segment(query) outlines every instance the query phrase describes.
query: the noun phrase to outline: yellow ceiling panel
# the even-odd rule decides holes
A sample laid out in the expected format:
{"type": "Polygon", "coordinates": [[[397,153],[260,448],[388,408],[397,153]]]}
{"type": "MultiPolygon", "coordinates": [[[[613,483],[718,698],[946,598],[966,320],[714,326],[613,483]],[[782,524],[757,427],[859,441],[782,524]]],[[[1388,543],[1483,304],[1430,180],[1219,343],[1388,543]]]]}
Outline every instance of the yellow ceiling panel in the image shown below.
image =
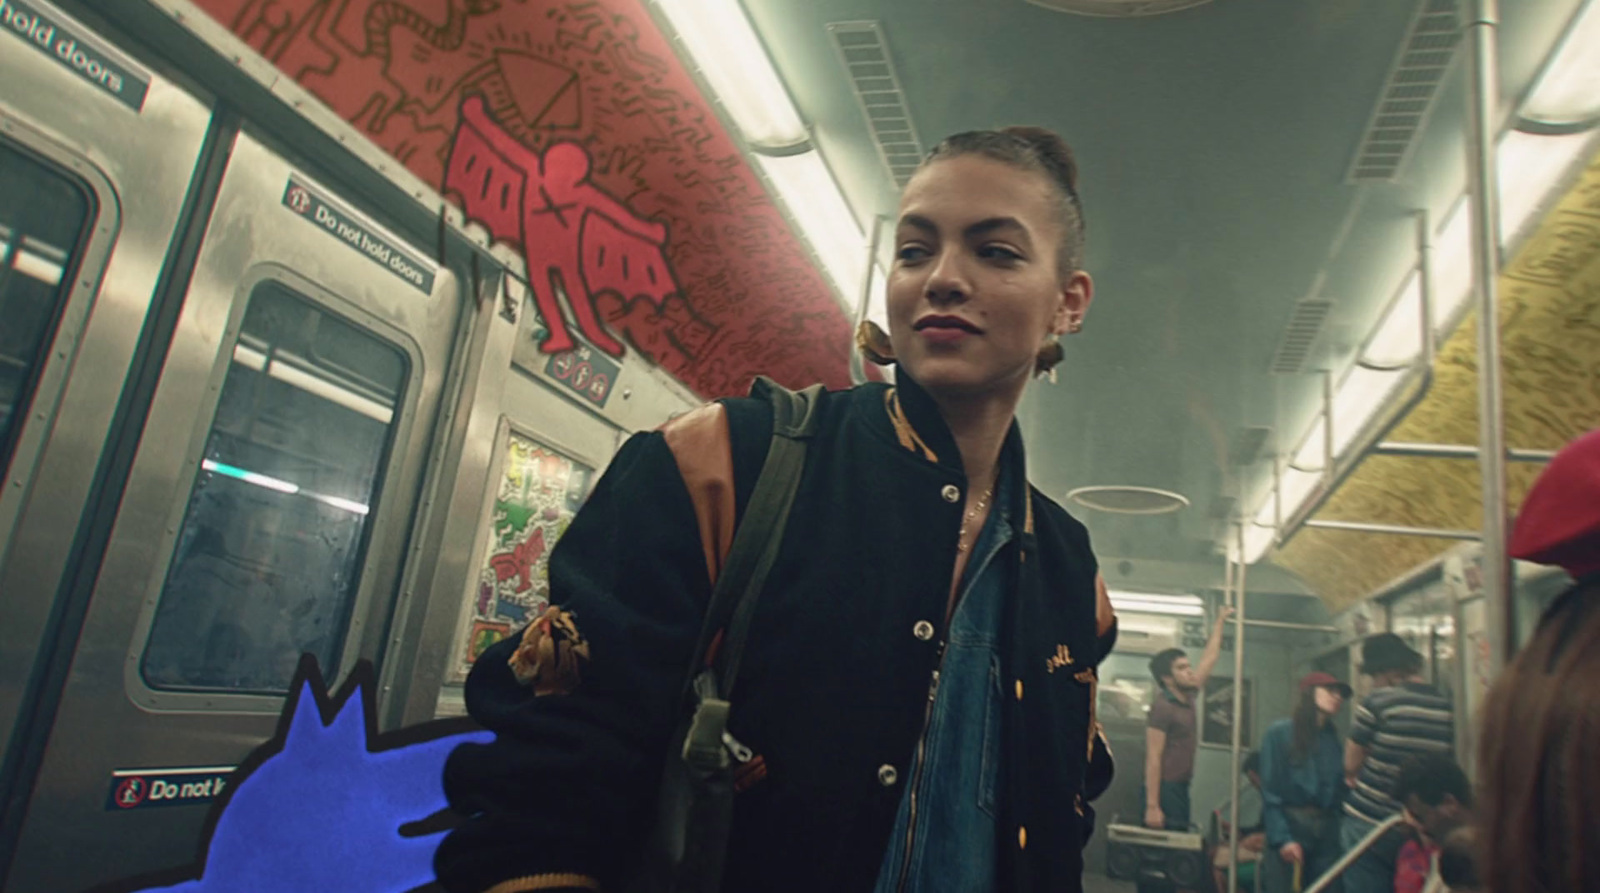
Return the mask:
{"type": "MultiPolygon", "coordinates": [[[[1600,158],[1594,160],[1501,275],[1500,311],[1506,439],[1511,448],[1554,450],[1581,433],[1600,426],[1600,158]]],[[[1475,461],[1387,457],[1366,458],[1315,517],[1322,519],[1372,522],[1436,528],[1479,529],[1481,514],[1478,467],[1475,461]]],[[[1346,607],[1456,544],[1451,540],[1304,528],[1272,559],[1303,577],[1334,611],[1346,607]]],[[[1478,438],[1477,317],[1473,315],[1439,348],[1432,391],[1386,438],[1393,441],[1476,445],[1478,438]]],[[[1514,510],[1543,466],[1514,463],[1508,469],[1508,499],[1514,510]]]]}

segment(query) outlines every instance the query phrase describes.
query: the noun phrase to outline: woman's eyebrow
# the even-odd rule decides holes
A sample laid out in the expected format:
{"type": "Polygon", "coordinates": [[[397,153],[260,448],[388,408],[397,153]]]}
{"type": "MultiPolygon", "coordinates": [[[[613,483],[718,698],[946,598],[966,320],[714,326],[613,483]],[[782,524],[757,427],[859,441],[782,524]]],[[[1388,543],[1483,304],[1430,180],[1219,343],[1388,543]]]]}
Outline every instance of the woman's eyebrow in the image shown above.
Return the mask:
{"type": "Polygon", "coordinates": [[[927,217],[913,213],[903,215],[898,223],[900,227],[910,227],[922,231],[927,234],[936,235],[939,228],[927,217]]]}
{"type": "MultiPolygon", "coordinates": [[[[964,237],[971,238],[992,234],[997,231],[1003,230],[1014,231],[1025,239],[1029,234],[1027,227],[1014,217],[1006,216],[997,216],[978,221],[967,226],[963,231],[964,237]]],[[[938,226],[928,218],[918,214],[911,213],[901,217],[899,223],[900,227],[910,227],[931,234],[938,234],[938,226]]]]}
{"type": "Polygon", "coordinates": [[[1027,227],[1014,217],[1000,216],[985,219],[967,226],[964,231],[964,235],[969,238],[991,234],[1001,230],[1010,230],[1025,238],[1030,234],[1027,227]]]}

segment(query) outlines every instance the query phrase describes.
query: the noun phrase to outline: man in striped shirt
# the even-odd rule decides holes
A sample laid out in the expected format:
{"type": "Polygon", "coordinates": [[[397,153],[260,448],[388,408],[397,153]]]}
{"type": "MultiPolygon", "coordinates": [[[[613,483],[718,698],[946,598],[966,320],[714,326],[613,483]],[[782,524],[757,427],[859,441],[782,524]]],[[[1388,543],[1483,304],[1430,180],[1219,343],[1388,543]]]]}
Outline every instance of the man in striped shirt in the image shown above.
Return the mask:
{"type": "MultiPolygon", "coordinates": [[[[1394,633],[1380,633],[1364,641],[1362,671],[1373,678],[1374,691],[1357,704],[1343,762],[1349,788],[1342,830],[1342,844],[1348,852],[1380,822],[1400,812],[1402,807],[1392,796],[1401,765],[1409,756],[1452,753],[1454,742],[1452,706],[1449,699],[1422,678],[1423,658],[1394,633]]],[[[1344,875],[1344,893],[1393,893],[1397,856],[1409,833],[1395,828],[1357,860],[1344,875]]]]}

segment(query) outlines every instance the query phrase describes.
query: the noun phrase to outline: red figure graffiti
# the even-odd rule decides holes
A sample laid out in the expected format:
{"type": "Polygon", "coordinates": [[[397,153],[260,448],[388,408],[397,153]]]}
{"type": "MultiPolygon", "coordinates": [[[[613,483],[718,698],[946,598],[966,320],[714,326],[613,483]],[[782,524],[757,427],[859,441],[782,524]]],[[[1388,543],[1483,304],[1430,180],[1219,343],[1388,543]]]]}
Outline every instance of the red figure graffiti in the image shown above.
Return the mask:
{"type": "Polygon", "coordinates": [[[515,593],[525,592],[533,586],[531,576],[535,566],[545,550],[543,528],[538,528],[525,540],[514,548],[511,552],[494,555],[490,560],[495,572],[497,581],[516,579],[515,593]]]}
{"type": "Polygon", "coordinates": [[[557,294],[565,294],[579,333],[612,356],[622,356],[623,346],[606,330],[596,311],[596,298],[607,293],[620,297],[625,307],[645,299],[658,308],[679,290],[662,251],[668,237],[664,224],[640,218],[589,180],[590,160],[587,150],[573,142],[558,142],[541,155],[514,139],[489,117],[481,97],[472,94],[463,101],[461,119],[445,173],[444,189],[457,195],[468,217],[483,222],[496,238],[512,241],[524,250],[535,301],[549,334],[541,348],[544,353],[561,353],[575,348],[557,294]]]}

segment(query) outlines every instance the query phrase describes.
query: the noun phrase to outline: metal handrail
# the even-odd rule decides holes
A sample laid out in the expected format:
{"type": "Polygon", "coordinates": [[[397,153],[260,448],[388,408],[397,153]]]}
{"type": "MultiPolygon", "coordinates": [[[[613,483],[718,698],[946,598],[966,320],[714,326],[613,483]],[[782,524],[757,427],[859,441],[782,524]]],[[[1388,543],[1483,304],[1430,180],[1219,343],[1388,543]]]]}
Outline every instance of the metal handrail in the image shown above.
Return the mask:
{"type": "Polygon", "coordinates": [[[1389,830],[1405,822],[1403,814],[1396,814],[1380,823],[1340,859],[1324,874],[1303,891],[1303,893],[1321,893],[1329,888],[1349,867],[1378,842],[1389,830]]]}
{"type": "Polygon", "coordinates": [[[868,381],[863,358],[856,344],[856,334],[862,322],[866,320],[869,310],[874,270],[886,220],[880,215],[874,218],[866,248],[867,264],[857,297],[857,303],[848,335],[849,340],[847,351],[852,384],[861,385],[868,381]]]}

